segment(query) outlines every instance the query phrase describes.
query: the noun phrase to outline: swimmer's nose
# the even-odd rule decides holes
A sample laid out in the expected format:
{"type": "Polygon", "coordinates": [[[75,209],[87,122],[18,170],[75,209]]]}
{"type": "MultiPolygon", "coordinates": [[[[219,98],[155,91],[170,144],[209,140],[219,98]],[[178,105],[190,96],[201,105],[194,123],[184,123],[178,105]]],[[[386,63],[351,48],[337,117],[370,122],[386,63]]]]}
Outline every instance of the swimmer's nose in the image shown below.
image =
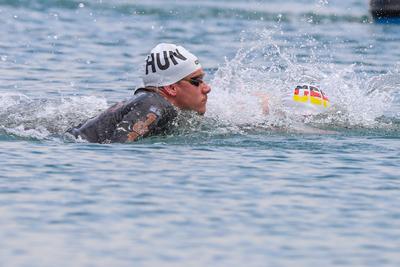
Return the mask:
{"type": "Polygon", "coordinates": [[[205,95],[206,94],[210,93],[211,89],[211,88],[208,84],[204,82],[203,84],[202,91],[205,95]]]}

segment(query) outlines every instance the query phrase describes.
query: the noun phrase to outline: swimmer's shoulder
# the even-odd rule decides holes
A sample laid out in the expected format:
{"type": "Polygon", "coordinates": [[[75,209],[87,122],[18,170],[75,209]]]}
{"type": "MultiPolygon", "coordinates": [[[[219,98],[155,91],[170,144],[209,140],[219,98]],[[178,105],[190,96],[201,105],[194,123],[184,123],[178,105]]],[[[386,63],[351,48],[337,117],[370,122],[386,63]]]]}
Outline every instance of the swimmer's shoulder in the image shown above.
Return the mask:
{"type": "Polygon", "coordinates": [[[149,109],[158,109],[166,111],[169,113],[176,113],[176,110],[174,106],[166,99],[155,90],[151,89],[143,88],[139,88],[134,92],[133,102],[141,103],[149,109]]]}

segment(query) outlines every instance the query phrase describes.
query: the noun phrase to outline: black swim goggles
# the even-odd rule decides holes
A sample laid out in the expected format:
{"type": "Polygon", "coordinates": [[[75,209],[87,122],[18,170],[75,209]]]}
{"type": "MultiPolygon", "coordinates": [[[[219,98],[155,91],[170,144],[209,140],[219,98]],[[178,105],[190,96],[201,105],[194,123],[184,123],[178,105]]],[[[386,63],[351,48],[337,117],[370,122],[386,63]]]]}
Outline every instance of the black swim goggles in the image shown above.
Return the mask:
{"type": "Polygon", "coordinates": [[[191,78],[185,79],[181,79],[188,82],[194,86],[198,87],[198,86],[204,82],[202,77],[195,77],[191,78]]]}

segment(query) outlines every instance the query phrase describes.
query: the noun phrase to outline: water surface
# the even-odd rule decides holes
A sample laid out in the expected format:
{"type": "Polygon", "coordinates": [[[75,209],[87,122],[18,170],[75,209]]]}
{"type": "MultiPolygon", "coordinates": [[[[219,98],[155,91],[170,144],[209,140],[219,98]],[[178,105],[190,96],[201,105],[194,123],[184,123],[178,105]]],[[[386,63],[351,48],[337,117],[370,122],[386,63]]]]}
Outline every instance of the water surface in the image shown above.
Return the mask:
{"type": "Polygon", "coordinates": [[[368,1],[220,1],[150,1],[143,3],[120,0],[106,1],[0,0],[0,157],[0,260],[4,266],[324,266],[399,266],[400,235],[399,152],[400,114],[398,89],[400,84],[399,23],[374,23],[368,12],[368,1]],[[181,128],[172,134],[145,139],[133,144],[100,145],[76,141],[63,133],[70,127],[96,114],[115,102],[131,96],[135,87],[141,86],[140,71],[146,53],[159,42],[180,43],[199,56],[213,90],[209,96],[208,111],[203,119],[186,113],[180,122],[181,128]],[[293,87],[303,83],[318,84],[330,98],[331,108],[322,112],[290,104],[293,87]],[[258,93],[270,96],[270,114],[262,114],[258,93]]]}

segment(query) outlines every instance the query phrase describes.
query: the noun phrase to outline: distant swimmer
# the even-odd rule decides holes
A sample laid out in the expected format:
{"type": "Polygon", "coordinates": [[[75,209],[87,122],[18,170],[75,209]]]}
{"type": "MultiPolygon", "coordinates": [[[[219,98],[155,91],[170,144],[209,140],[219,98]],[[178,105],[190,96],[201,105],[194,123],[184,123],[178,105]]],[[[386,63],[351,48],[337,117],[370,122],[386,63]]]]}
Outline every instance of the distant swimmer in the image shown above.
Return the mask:
{"type": "Polygon", "coordinates": [[[177,109],[194,111],[201,115],[206,112],[207,95],[211,90],[210,86],[203,80],[205,74],[199,62],[198,58],[183,47],[173,44],[161,43],[152,49],[145,62],[142,75],[144,87],[136,90],[132,98],[115,104],[97,116],[86,121],[67,131],[74,136],[94,143],[133,142],[140,138],[165,133],[177,115],[177,109]]]}
{"type": "Polygon", "coordinates": [[[329,106],[329,100],[325,93],[316,86],[308,85],[298,85],[294,90],[293,96],[293,100],[297,102],[304,103],[310,103],[314,105],[319,106],[326,108],[329,106]]]}
{"type": "MultiPolygon", "coordinates": [[[[302,116],[314,115],[322,113],[328,110],[330,106],[330,102],[326,94],[317,86],[313,85],[306,84],[304,85],[298,85],[294,87],[292,94],[285,97],[281,100],[286,110],[293,114],[304,115],[302,116]]],[[[270,96],[263,92],[256,92],[252,95],[259,97],[263,113],[267,115],[270,113],[270,96]]]]}

